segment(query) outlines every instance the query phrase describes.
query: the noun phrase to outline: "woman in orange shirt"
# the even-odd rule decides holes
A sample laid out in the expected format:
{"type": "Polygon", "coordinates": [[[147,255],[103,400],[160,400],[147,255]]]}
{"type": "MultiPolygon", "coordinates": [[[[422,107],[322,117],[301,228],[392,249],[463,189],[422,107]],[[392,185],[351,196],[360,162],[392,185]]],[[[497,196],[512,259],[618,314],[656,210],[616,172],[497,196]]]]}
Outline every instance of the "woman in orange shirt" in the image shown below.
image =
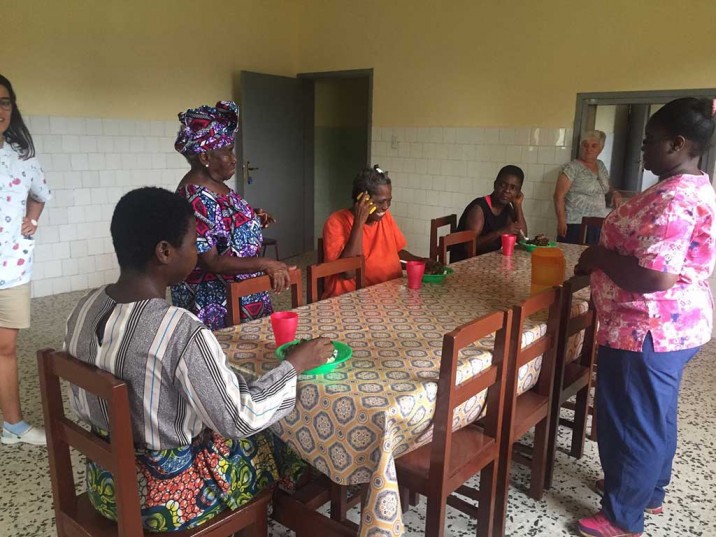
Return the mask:
{"type": "MultiPolygon", "coordinates": [[[[358,255],[363,255],[365,259],[365,277],[367,286],[402,277],[401,261],[424,261],[429,268],[435,261],[413,255],[405,249],[407,241],[389,211],[392,199],[392,191],[391,180],[386,173],[377,166],[365,169],[358,173],[353,182],[352,197],[355,201],[353,207],[340,210],[332,214],[325,223],[323,233],[325,262],[358,255]]],[[[351,272],[327,278],[323,298],[333,297],[355,290],[355,273],[351,272]]]]}

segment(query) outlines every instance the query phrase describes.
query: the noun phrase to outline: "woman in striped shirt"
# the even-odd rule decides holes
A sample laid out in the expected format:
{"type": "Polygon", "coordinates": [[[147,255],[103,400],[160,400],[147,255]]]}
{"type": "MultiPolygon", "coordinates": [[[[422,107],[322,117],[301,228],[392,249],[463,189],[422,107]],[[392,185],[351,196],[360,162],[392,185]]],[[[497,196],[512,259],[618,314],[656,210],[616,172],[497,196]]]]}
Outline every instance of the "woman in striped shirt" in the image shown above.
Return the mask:
{"type": "MultiPolygon", "coordinates": [[[[290,412],[295,404],[297,375],[327,361],[333,351],[329,340],[321,337],[299,346],[278,367],[250,383],[230,370],[224,353],[211,331],[189,311],[169,305],[165,299],[167,287],[182,280],[197,265],[196,228],[191,205],[178,195],[159,188],[144,188],[127,193],[119,202],[112,217],[111,232],[121,271],[117,283],[92,291],[80,301],[68,320],[65,349],[77,358],[107,371],[128,383],[142,512],[145,528],[154,531],[181,530],[198,526],[228,507],[234,509],[246,503],[268,485],[282,478],[298,479],[306,465],[274,436],[262,431],[290,412]]],[[[111,474],[91,461],[87,469],[88,493],[95,508],[110,519],[117,518],[111,474]]],[[[87,422],[98,435],[108,434],[107,403],[72,385],[71,404],[81,420],[87,422]]]]}

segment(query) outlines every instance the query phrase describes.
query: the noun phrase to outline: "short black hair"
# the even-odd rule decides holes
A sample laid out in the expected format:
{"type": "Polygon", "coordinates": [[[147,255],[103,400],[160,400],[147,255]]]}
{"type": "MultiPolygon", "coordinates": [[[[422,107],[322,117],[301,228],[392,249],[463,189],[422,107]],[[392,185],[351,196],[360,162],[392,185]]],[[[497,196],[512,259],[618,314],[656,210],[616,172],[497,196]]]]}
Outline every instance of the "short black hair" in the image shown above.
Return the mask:
{"type": "Polygon", "coordinates": [[[523,170],[519,167],[514,165],[506,165],[500,169],[496,177],[495,181],[503,178],[507,176],[514,176],[518,178],[520,182],[520,186],[522,186],[524,179],[524,174],[523,170]]]}
{"type": "Polygon", "coordinates": [[[388,175],[388,172],[383,170],[377,164],[372,168],[367,168],[360,171],[353,180],[352,194],[351,195],[354,202],[358,195],[363,192],[367,192],[372,195],[376,193],[378,186],[386,185],[391,186],[391,180],[388,175]]]}
{"type": "Polygon", "coordinates": [[[17,104],[17,97],[11,83],[7,78],[0,74],[0,84],[7,89],[12,106],[12,113],[10,123],[4,134],[6,141],[15,149],[22,159],[27,159],[35,156],[35,150],[32,137],[23,119],[19,108],[17,104]]]}
{"type": "Polygon", "coordinates": [[[664,129],[674,136],[682,136],[695,144],[696,156],[703,154],[710,144],[714,131],[713,100],[700,98],[687,97],[674,100],[666,104],[651,116],[650,121],[664,129]]]}
{"type": "Polygon", "coordinates": [[[163,240],[175,247],[180,247],[194,214],[191,204],[178,194],[156,187],[145,187],[131,191],[123,196],[116,205],[111,222],[111,233],[114,247],[120,267],[124,269],[143,271],[154,255],[156,245],[163,240]]]}

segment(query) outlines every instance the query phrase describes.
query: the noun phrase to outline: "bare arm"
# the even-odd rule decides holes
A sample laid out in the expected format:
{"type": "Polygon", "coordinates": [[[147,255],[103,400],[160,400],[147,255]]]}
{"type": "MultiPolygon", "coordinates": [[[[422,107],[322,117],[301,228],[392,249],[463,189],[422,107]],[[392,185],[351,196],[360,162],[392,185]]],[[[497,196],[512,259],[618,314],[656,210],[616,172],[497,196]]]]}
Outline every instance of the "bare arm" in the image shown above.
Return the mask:
{"type": "Polygon", "coordinates": [[[37,229],[37,225],[32,224],[32,220],[38,221],[46,203],[37,201],[28,195],[26,207],[26,215],[21,226],[21,233],[25,236],[33,236],[37,229]]]}
{"type": "Polygon", "coordinates": [[[571,182],[567,176],[562,173],[558,177],[553,198],[558,223],[558,227],[557,231],[559,236],[565,236],[567,232],[567,227],[565,205],[565,197],[571,187],[571,182]]]}
{"type": "Polygon", "coordinates": [[[595,270],[601,270],[621,288],[627,291],[643,294],[664,291],[672,287],[678,281],[678,275],[640,267],[637,256],[625,256],[601,246],[591,246],[584,251],[575,270],[575,274],[589,274],[595,270]]]}
{"type": "Polygon", "coordinates": [[[501,235],[507,233],[517,233],[521,226],[520,222],[512,222],[502,229],[494,231],[481,235],[484,228],[485,216],[481,207],[474,206],[467,218],[466,225],[467,230],[475,231],[477,235],[477,254],[485,253],[494,249],[494,243],[500,240],[501,235]]]}
{"type": "Polygon", "coordinates": [[[528,230],[524,214],[523,207],[524,195],[521,191],[512,205],[515,211],[516,223],[519,224],[521,230],[525,236],[529,236],[528,230]]]}
{"type": "Polygon", "coordinates": [[[208,251],[198,256],[198,264],[204,270],[216,274],[225,274],[229,275],[262,272],[266,273],[271,279],[274,291],[280,292],[288,288],[290,284],[289,276],[288,272],[289,268],[286,264],[273,260],[262,257],[241,257],[225,256],[219,255],[217,248],[213,247],[208,251]]]}
{"type": "MultiPolygon", "coordinates": [[[[374,207],[369,195],[366,193],[362,193],[354,204],[353,211],[354,217],[352,227],[346,244],[339,257],[344,258],[351,257],[363,254],[362,244],[363,242],[363,227],[366,223],[374,207]]],[[[349,271],[340,275],[345,279],[351,279],[355,277],[355,271],[349,271]]]]}

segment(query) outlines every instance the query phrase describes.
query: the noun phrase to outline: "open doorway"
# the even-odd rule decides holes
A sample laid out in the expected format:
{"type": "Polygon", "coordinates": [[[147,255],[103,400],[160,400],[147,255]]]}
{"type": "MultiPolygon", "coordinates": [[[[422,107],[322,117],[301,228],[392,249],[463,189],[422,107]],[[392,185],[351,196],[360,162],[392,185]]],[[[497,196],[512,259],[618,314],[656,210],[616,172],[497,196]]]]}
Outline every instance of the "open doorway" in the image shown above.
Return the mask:
{"type": "Polygon", "coordinates": [[[263,234],[275,243],[282,259],[295,257],[315,250],[316,240],[322,233],[323,224],[329,213],[349,205],[352,180],[356,172],[370,163],[372,100],[372,69],[311,73],[290,77],[242,71],[235,81],[235,93],[241,104],[240,135],[237,151],[242,173],[237,175],[236,190],[254,207],[260,207],[274,216],[278,221],[263,234]]]}
{"type": "Polygon", "coordinates": [[[349,71],[302,74],[299,78],[313,81],[313,147],[306,149],[313,154],[313,232],[314,240],[322,235],[323,225],[330,214],[350,204],[352,181],[358,171],[370,164],[372,101],[372,70],[349,71]]]}
{"type": "MultiPolygon", "coordinates": [[[[645,190],[657,182],[658,178],[648,171],[643,169],[641,146],[645,127],[649,117],[667,102],[682,97],[696,97],[713,99],[716,95],[716,89],[589,93],[578,94],[574,127],[573,150],[573,158],[577,157],[580,132],[596,129],[605,132],[607,136],[604,149],[600,157],[609,171],[612,185],[627,194],[645,190]]],[[[702,157],[700,166],[712,179],[716,162],[716,151],[713,144],[702,157]]]]}

